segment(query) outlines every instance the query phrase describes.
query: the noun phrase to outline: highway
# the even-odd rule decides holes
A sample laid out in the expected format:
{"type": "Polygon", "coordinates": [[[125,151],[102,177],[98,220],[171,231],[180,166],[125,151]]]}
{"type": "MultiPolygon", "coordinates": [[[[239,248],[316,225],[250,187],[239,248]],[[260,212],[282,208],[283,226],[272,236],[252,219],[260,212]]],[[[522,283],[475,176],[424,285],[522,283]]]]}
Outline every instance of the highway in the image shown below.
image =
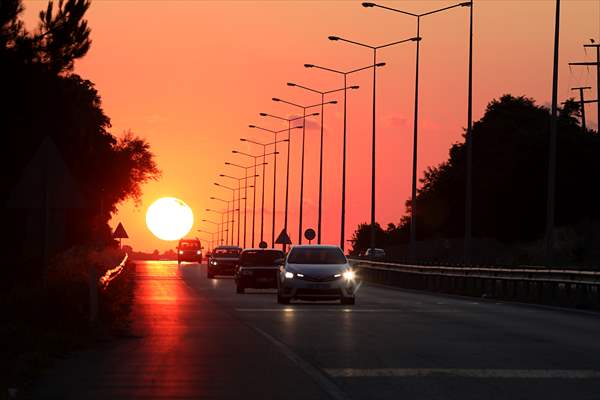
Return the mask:
{"type": "Polygon", "coordinates": [[[589,313],[423,293],[362,284],[358,292],[356,306],[343,306],[338,303],[294,303],[285,306],[276,304],[274,291],[258,290],[236,295],[232,278],[206,279],[205,267],[187,263],[178,268],[176,262],[138,262],[132,337],[108,343],[97,349],[81,352],[57,362],[38,384],[33,397],[44,399],[458,399],[600,399],[600,315],[589,313]]]}

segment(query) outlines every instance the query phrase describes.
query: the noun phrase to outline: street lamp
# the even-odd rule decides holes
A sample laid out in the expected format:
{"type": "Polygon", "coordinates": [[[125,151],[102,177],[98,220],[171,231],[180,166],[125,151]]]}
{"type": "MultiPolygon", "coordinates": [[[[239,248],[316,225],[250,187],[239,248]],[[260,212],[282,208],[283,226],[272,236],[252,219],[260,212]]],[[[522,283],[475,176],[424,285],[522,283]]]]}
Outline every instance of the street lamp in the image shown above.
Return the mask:
{"type": "Polygon", "coordinates": [[[231,236],[231,240],[230,244],[233,245],[234,225],[235,217],[235,213],[233,209],[234,207],[235,209],[235,188],[230,187],[225,185],[223,185],[217,182],[214,182],[214,185],[225,189],[231,190],[232,194],[232,211],[231,236]]]}
{"type": "Polygon", "coordinates": [[[208,234],[212,235],[211,236],[209,247],[209,252],[212,252],[212,248],[214,248],[214,234],[218,234],[220,232],[211,232],[200,229],[197,229],[197,232],[208,234]]]}
{"type": "Polygon", "coordinates": [[[277,156],[277,142],[278,144],[277,135],[283,132],[288,131],[288,138],[281,141],[283,142],[287,142],[288,152],[288,166],[289,164],[290,142],[290,129],[298,129],[303,127],[301,126],[297,126],[290,128],[276,131],[258,126],[254,125],[249,125],[250,129],[251,128],[257,129],[269,132],[274,134],[274,141],[272,142],[274,145],[274,150],[276,153],[274,156],[274,167],[273,174],[274,178],[273,187],[273,202],[272,211],[273,215],[272,220],[272,247],[275,248],[275,232],[276,192],[276,178],[277,156]]]}
{"type": "MultiPolygon", "coordinates": [[[[467,129],[465,137],[465,141],[467,150],[467,165],[465,215],[465,258],[468,263],[470,258],[472,229],[471,216],[472,184],[472,142],[471,138],[472,124],[472,59],[473,17],[473,1],[460,3],[423,13],[417,14],[373,3],[362,3],[363,7],[371,8],[376,7],[410,16],[415,17],[417,21],[416,32],[416,37],[420,37],[420,23],[421,17],[428,16],[459,7],[470,7],[470,13],[469,60],[468,83],[468,114],[467,129]]],[[[415,87],[414,123],[413,146],[412,180],[411,193],[411,213],[410,236],[410,252],[412,257],[415,257],[416,232],[416,204],[418,132],[418,107],[419,85],[419,65],[420,41],[417,41],[416,50],[415,87]]]]}
{"type": "MultiPolygon", "coordinates": [[[[373,253],[375,246],[375,187],[376,165],[376,74],[377,68],[373,68],[373,82],[372,105],[372,153],[371,194],[371,229],[370,248],[373,253]]],[[[367,48],[371,49],[373,52],[373,61],[372,65],[377,65],[377,50],[383,48],[407,42],[415,41],[419,42],[422,38],[418,37],[414,37],[377,46],[370,45],[346,39],[336,36],[329,36],[328,39],[334,41],[341,41],[367,48]]]]}
{"type": "MultiPolygon", "coordinates": [[[[235,180],[237,180],[238,184],[238,227],[237,244],[239,247],[240,241],[240,234],[241,214],[240,216],[241,210],[241,189],[245,190],[245,197],[243,198],[244,202],[244,221],[246,218],[246,214],[247,192],[248,186],[247,182],[248,176],[246,176],[239,178],[224,174],[220,174],[219,176],[235,180]],[[244,188],[241,187],[241,180],[246,180],[244,188]]],[[[245,230],[245,224],[244,227],[245,230]]]]}
{"type": "MultiPolygon", "coordinates": [[[[254,203],[252,212],[254,216],[255,211],[254,206],[255,206],[256,186],[256,179],[259,175],[256,174],[256,164],[248,166],[242,166],[234,163],[226,162],[225,161],[225,165],[239,168],[244,169],[246,180],[248,177],[248,169],[254,168],[254,173],[251,177],[253,178],[253,203],[254,203]]],[[[247,188],[244,195],[245,196],[244,207],[244,230],[243,245],[246,249],[246,243],[247,229],[246,225],[247,219],[247,188]]],[[[255,247],[253,242],[251,247],[255,247]]],[[[266,165],[264,162],[261,164],[266,165]]],[[[252,241],[255,239],[253,237],[252,241]]]]}
{"type": "Polygon", "coordinates": [[[321,115],[320,138],[320,151],[319,174],[319,197],[318,214],[317,243],[321,245],[322,225],[322,187],[323,165],[323,151],[324,129],[324,107],[325,95],[341,91],[344,91],[344,96],[346,99],[346,93],[348,88],[353,89],[358,89],[360,86],[353,86],[347,87],[345,84],[343,88],[326,91],[321,91],[294,83],[288,81],[287,86],[296,87],[321,95],[321,115]]]}
{"type": "Polygon", "coordinates": [[[301,170],[300,193],[299,218],[298,231],[299,229],[298,239],[298,243],[301,244],[302,242],[302,230],[303,208],[303,196],[304,180],[304,176],[305,136],[305,120],[307,116],[306,111],[308,109],[324,105],[325,104],[338,104],[335,100],[327,102],[306,106],[304,106],[278,98],[272,98],[272,100],[276,102],[280,102],[297,107],[303,109],[303,121],[301,157],[301,170]]]}
{"type": "MultiPolygon", "coordinates": [[[[260,239],[262,243],[263,239],[264,205],[264,200],[265,178],[265,167],[268,163],[265,162],[267,156],[276,154],[277,152],[266,153],[266,146],[270,144],[264,144],[247,139],[241,137],[240,141],[263,145],[263,155],[254,155],[250,154],[240,151],[236,150],[232,150],[232,154],[238,154],[254,158],[255,170],[256,172],[256,158],[263,157],[262,185],[261,208],[261,229],[260,239]]],[[[252,230],[252,242],[254,247],[255,216],[253,213],[252,230]]],[[[254,203],[253,208],[255,208],[255,195],[254,198],[254,203]]],[[[256,186],[254,181],[254,186],[256,186]]]]}
{"type": "MultiPolygon", "coordinates": [[[[270,114],[261,112],[259,115],[264,117],[268,117],[281,120],[288,122],[288,141],[288,145],[286,173],[286,184],[285,201],[284,224],[284,231],[289,238],[288,225],[288,209],[289,187],[290,158],[291,134],[291,122],[301,119],[305,120],[304,116],[289,118],[287,118],[270,114]]],[[[283,250],[285,253],[287,244],[283,243],[283,250]]],[[[308,116],[315,116],[319,115],[319,113],[313,113],[308,116]]],[[[294,128],[301,128],[299,126],[294,128]]]]}
{"type": "MultiPolygon", "coordinates": [[[[347,134],[347,90],[344,90],[344,100],[343,145],[342,179],[341,221],[340,234],[340,246],[342,250],[344,250],[345,242],[345,210],[346,204],[345,200],[346,186],[346,156],[347,134]]],[[[313,64],[303,64],[307,68],[314,68],[332,72],[338,74],[343,75],[344,81],[343,79],[344,88],[347,88],[347,75],[374,67],[372,65],[351,70],[346,72],[320,66],[313,64]]],[[[384,61],[375,65],[375,67],[380,67],[385,66],[384,61]]]]}
{"type": "Polygon", "coordinates": [[[227,209],[226,214],[228,219],[225,221],[225,225],[226,229],[223,231],[227,232],[226,241],[227,244],[230,245],[229,244],[233,245],[233,232],[232,230],[231,237],[231,243],[229,240],[229,221],[229,214],[230,212],[234,212],[233,207],[234,209],[235,204],[233,200],[227,200],[215,197],[210,197],[211,200],[214,200],[223,202],[227,204],[227,209]],[[231,205],[232,211],[230,211],[230,205],[233,201],[232,207],[231,205]]]}
{"type": "MultiPolygon", "coordinates": [[[[228,214],[228,210],[226,211],[221,211],[213,209],[207,208],[206,211],[208,212],[212,212],[217,213],[221,215],[221,222],[219,228],[219,233],[220,237],[218,238],[221,245],[223,245],[223,237],[224,232],[225,232],[223,228],[224,222],[224,214],[228,214]]],[[[221,200],[213,197],[209,199],[216,200],[221,200]]],[[[225,200],[222,200],[223,201],[227,203],[228,204],[229,202],[225,200]]]]}

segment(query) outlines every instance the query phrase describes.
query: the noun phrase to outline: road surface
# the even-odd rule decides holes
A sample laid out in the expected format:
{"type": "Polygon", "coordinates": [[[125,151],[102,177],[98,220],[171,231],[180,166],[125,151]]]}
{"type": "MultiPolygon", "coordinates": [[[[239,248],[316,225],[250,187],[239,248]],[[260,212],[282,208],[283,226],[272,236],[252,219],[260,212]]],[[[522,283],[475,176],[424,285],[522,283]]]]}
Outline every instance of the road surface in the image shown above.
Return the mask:
{"type": "Polygon", "coordinates": [[[135,338],[121,340],[58,362],[39,383],[34,397],[44,399],[458,399],[600,399],[600,315],[407,291],[364,284],[359,288],[356,306],[342,306],[337,303],[294,303],[285,306],[276,304],[275,291],[262,290],[236,295],[232,278],[206,280],[205,267],[186,263],[180,268],[173,262],[138,262],[133,331],[135,338]]]}

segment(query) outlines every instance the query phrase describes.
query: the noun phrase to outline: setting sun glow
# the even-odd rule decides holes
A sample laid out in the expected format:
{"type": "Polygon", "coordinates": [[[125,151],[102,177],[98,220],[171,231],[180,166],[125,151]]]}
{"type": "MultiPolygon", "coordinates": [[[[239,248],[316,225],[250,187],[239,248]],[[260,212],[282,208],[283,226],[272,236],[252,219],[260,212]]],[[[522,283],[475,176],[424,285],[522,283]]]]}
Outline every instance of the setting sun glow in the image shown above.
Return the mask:
{"type": "Polygon", "coordinates": [[[154,235],[160,239],[168,241],[178,240],[183,237],[191,230],[194,220],[193,213],[190,207],[181,200],[173,197],[165,197],[157,200],[151,204],[146,213],[146,223],[148,228],[154,235]]]}

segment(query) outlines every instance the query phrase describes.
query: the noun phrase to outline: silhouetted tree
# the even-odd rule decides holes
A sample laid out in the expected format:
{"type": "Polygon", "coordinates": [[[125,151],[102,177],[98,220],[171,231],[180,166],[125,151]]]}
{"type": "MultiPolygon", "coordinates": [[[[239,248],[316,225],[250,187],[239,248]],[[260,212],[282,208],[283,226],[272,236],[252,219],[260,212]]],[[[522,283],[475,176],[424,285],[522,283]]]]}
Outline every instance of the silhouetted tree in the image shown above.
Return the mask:
{"type": "MultiPolygon", "coordinates": [[[[547,193],[548,143],[550,113],[547,107],[539,106],[530,98],[506,95],[489,103],[482,118],[473,124],[473,232],[476,237],[494,238],[506,243],[530,241],[539,238],[544,231],[547,193]]],[[[600,187],[596,184],[600,179],[600,136],[594,131],[583,132],[579,122],[579,104],[571,99],[559,112],[556,195],[556,222],[558,226],[571,226],[583,221],[599,219],[600,215],[600,187]]],[[[457,143],[450,148],[448,160],[435,167],[426,168],[417,197],[417,218],[418,238],[453,237],[461,238],[464,233],[464,210],[466,167],[466,149],[463,143],[457,143]]],[[[410,219],[405,216],[397,227],[386,230],[386,241],[390,244],[407,243],[410,219]]],[[[365,226],[361,224],[357,231],[362,239],[365,226]]],[[[410,216],[410,202],[406,201],[406,210],[410,216]]]]}

